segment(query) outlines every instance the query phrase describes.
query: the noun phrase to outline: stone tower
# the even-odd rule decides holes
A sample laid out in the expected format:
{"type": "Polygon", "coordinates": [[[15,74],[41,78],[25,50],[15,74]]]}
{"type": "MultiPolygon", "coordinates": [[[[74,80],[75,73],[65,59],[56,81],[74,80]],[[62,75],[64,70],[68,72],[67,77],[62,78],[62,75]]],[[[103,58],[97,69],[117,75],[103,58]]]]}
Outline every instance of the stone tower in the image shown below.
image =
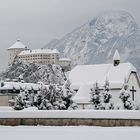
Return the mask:
{"type": "Polygon", "coordinates": [[[13,65],[11,64],[15,61],[14,60],[18,54],[28,48],[23,44],[22,44],[20,40],[19,39],[15,42],[17,43],[15,43],[10,47],[8,49],[8,65],[13,65]]]}

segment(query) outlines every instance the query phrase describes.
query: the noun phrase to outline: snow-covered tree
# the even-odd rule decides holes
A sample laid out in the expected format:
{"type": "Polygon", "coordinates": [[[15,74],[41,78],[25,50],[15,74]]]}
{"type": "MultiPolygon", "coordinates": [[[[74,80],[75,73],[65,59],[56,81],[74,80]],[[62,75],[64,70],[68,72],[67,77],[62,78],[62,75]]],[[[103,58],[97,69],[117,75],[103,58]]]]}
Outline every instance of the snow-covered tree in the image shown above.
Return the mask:
{"type": "Polygon", "coordinates": [[[33,103],[34,101],[34,107],[35,105],[38,109],[42,108],[40,106],[43,100],[41,91],[38,91],[37,94],[34,95],[34,99],[33,103]]]}
{"type": "Polygon", "coordinates": [[[14,109],[16,110],[20,110],[24,109],[24,102],[21,94],[19,94],[16,99],[15,102],[14,109]]]}
{"type": "Polygon", "coordinates": [[[130,110],[134,109],[134,104],[130,97],[130,93],[129,92],[127,83],[125,83],[121,91],[120,92],[120,98],[123,104],[124,109],[126,109],[130,110]]]}
{"type": "Polygon", "coordinates": [[[91,108],[94,109],[99,110],[100,109],[104,109],[104,107],[102,105],[102,96],[98,86],[98,85],[97,81],[92,89],[91,87],[91,93],[90,91],[91,97],[91,108]]]}
{"type": "Polygon", "coordinates": [[[76,103],[71,100],[70,107],[69,105],[68,110],[74,110],[78,109],[78,107],[76,103]]]}
{"type": "Polygon", "coordinates": [[[23,75],[21,74],[18,78],[18,82],[20,82],[24,83],[23,75]]]}
{"type": "Polygon", "coordinates": [[[51,96],[50,101],[52,105],[53,105],[54,109],[58,110],[62,110],[66,109],[66,103],[63,99],[63,92],[62,87],[61,87],[58,85],[53,85],[50,94],[51,92],[50,96],[51,94],[50,98],[51,96]]]}
{"type": "Polygon", "coordinates": [[[16,79],[22,82],[33,83],[43,82],[45,84],[51,84],[49,83],[55,84],[59,84],[63,85],[66,79],[65,73],[63,71],[60,65],[50,64],[46,65],[34,63],[30,63],[23,61],[22,61],[19,59],[15,59],[15,60],[11,66],[4,72],[0,74],[1,79],[5,80],[6,79],[16,79]]]}
{"type": "Polygon", "coordinates": [[[43,88],[43,87],[37,92],[38,93],[34,95],[34,106],[35,106],[40,110],[50,110],[55,109],[53,104],[56,100],[58,97],[56,89],[56,85],[51,84],[48,86],[48,90],[47,88],[43,88]]]}
{"type": "Polygon", "coordinates": [[[70,108],[68,107],[72,107],[71,110],[73,108],[74,109],[78,108],[77,107],[76,103],[73,102],[72,98],[75,94],[74,90],[71,88],[71,84],[70,80],[67,80],[64,84],[62,88],[63,92],[63,100],[66,102],[65,106],[66,104],[66,109],[70,108]]]}
{"type": "Polygon", "coordinates": [[[112,96],[110,90],[109,82],[107,79],[105,82],[104,89],[102,93],[103,100],[102,107],[103,105],[105,110],[114,109],[114,105],[111,100],[112,96]]]}
{"type": "Polygon", "coordinates": [[[69,81],[67,81],[63,86],[52,84],[50,84],[47,90],[42,90],[40,91],[41,93],[42,98],[41,103],[40,103],[38,108],[41,109],[47,109],[62,110],[67,110],[71,105],[71,109],[76,109],[76,104],[74,104],[72,100],[72,95],[73,97],[74,93],[70,87],[70,85],[71,85],[69,81]],[[46,103],[47,101],[47,105],[46,103]]]}
{"type": "Polygon", "coordinates": [[[66,102],[62,100],[58,100],[53,103],[54,107],[54,109],[59,110],[66,110],[66,105],[65,107],[66,102]]]}
{"type": "Polygon", "coordinates": [[[70,85],[69,80],[68,82],[64,84],[64,86],[57,85],[55,84],[51,84],[45,87],[42,86],[38,92],[36,94],[33,89],[32,91],[28,92],[28,90],[22,91],[20,93],[17,98],[15,102],[15,109],[20,110],[31,106],[35,106],[36,107],[40,110],[67,110],[70,106],[72,110],[73,109],[76,109],[76,104],[72,101],[72,97],[74,93],[70,88],[70,85]]]}
{"type": "Polygon", "coordinates": [[[42,99],[41,103],[38,105],[38,109],[41,110],[53,110],[54,108],[52,104],[51,104],[49,100],[46,99],[42,99]]]}
{"type": "Polygon", "coordinates": [[[35,94],[33,88],[29,93],[28,91],[28,96],[30,103],[31,106],[34,106],[35,98],[35,94]]]}
{"type": "Polygon", "coordinates": [[[28,90],[21,90],[19,95],[17,97],[15,101],[14,109],[17,110],[21,110],[30,106],[31,106],[31,100],[30,102],[29,97],[28,90]]]}
{"type": "Polygon", "coordinates": [[[5,83],[3,82],[5,81],[1,81],[1,87],[3,87],[5,83]]]}

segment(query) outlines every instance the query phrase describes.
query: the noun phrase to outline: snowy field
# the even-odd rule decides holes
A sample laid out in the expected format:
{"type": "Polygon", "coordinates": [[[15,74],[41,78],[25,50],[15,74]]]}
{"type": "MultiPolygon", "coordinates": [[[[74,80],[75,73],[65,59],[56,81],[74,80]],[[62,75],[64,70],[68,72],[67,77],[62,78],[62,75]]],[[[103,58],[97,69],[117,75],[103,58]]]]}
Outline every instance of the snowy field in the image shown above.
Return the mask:
{"type": "Polygon", "coordinates": [[[73,127],[75,126],[69,127],[57,127],[39,126],[20,126],[16,127],[6,126],[0,126],[0,140],[132,140],[132,139],[136,140],[140,140],[140,127],[97,127],[81,126],[73,127]]]}

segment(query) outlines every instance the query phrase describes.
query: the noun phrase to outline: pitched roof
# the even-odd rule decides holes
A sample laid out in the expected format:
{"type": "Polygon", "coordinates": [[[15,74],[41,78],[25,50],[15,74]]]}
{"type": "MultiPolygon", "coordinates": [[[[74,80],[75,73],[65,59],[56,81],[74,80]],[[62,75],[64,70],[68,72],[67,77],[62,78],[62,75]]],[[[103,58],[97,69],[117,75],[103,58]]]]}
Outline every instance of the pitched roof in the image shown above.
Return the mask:
{"type": "Polygon", "coordinates": [[[25,49],[26,47],[23,43],[22,44],[20,40],[17,40],[12,46],[8,48],[8,50],[13,49],[25,49]]]}
{"type": "Polygon", "coordinates": [[[114,67],[113,64],[106,64],[88,65],[79,65],[72,69],[69,75],[69,78],[72,84],[73,88],[78,89],[79,89],[81,85],[89,84],[93,84],[93,83],[97,82],[101,84],[104,84],[105,80],[108,80],[112,86],[119,86],[124,83],[124,80],[128,79],[131,72],[137,72],[134,66],[130,63],[120,63],[119,65],[114,67]]]}

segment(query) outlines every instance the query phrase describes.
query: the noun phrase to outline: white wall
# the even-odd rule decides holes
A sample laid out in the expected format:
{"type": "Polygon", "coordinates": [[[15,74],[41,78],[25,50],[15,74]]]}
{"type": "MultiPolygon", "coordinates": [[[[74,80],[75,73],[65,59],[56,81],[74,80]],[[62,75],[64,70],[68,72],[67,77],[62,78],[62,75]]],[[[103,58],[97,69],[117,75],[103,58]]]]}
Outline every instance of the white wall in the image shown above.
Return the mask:
{"type": "Polygon", "coordinates": [[[20,48],[22,49],[19,48],[17,49],[9,49],[8,52],[8,65],[11,65],[13,62],[15,58],[18,54],[24,50],[26,49],[24,49],[20,48]]]}
{"type": "MultiPolygon", "coordinates": [[[[140,102],[140,86],[138,80],[138,78],[135,73],[132,73],[130,76],[128,83],[129,87],[129,92],[131,88],[132,90],[132,87],[133,85],[136,91],[134,97],[135,102],[140,102]]],[[[130,92],[131,98],[132,100],[132,92],[130,92]]]]}

